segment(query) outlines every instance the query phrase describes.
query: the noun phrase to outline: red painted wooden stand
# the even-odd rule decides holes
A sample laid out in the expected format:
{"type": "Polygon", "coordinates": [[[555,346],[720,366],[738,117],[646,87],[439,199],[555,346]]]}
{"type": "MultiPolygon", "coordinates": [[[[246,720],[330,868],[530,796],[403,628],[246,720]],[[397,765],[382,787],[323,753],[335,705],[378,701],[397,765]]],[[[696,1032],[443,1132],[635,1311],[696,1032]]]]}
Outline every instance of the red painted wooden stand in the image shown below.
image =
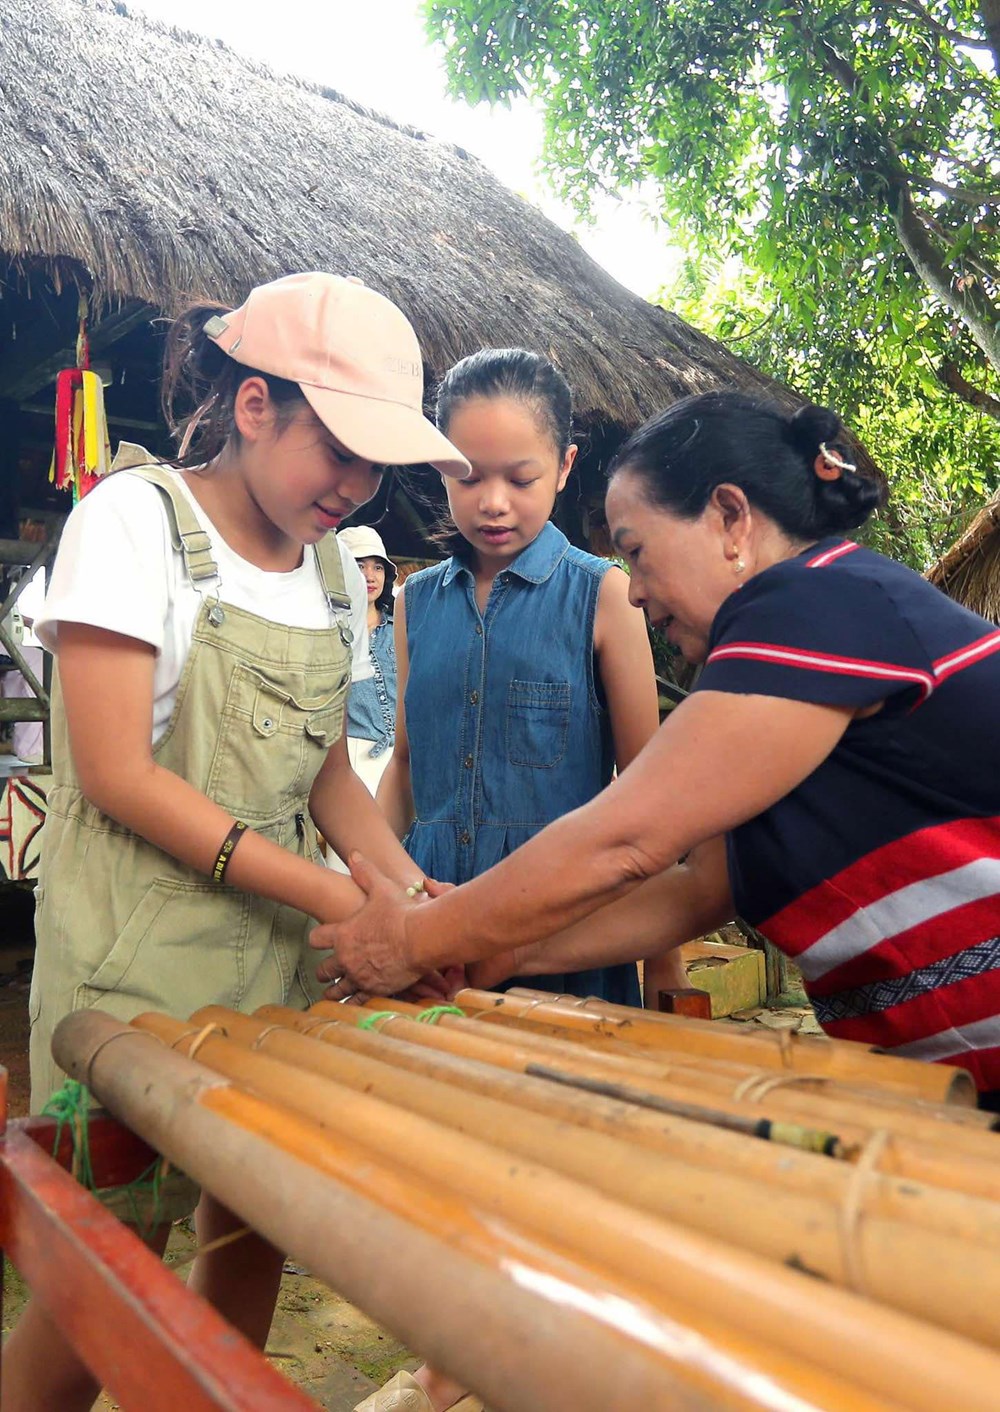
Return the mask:
{"type": "MultiPolygon", "coordinates": [[[[122,1224],[68,1174],[72,1146],[67,1132],[54,1159],[55,1123],[46,1117],[7,1121],[7,1073],[0,1067],[0,1272],[6,1254],[93,1373],[126,1412],[316,1412],[317,1404],[287,1381],[202,1298],[190,1291],[122,1224]]],[[[147,1169],[156,1156],[148,1146],[109,1116],[95,1114],[89,1121],[91,1162],[98,1187],[130,1183],[147,1169]]]]}

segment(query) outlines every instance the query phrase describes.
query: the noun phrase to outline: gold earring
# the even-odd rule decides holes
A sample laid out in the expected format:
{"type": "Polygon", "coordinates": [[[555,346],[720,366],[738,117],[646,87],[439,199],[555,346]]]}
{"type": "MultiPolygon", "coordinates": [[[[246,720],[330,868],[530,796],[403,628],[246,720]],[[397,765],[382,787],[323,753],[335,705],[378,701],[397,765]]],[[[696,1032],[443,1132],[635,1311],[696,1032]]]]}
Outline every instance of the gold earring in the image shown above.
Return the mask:
{"type": "Polygon", "coordinates": [[[741,557],[737,557],[734,564],[735,573],[740,574],[744,572],[746,567],[745,563],[741,557]]]}

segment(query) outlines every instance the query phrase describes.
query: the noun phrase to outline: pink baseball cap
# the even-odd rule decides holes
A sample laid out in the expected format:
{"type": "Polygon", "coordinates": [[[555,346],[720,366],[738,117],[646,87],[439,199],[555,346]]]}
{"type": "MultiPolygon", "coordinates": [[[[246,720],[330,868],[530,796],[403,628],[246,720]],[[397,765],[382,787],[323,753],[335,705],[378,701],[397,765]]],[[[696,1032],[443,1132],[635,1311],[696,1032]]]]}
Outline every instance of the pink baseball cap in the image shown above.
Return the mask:
{"type": "Polygon", "coordinates": [[[407,318],[391,301],[354,278],[313,272],[290,275],[254,288],[244,303],[232,313],[210,317],[204,332],[227,354],[245,366],[297,383],[320,420],[351,452],[379,464],[400,465],[428,462],[444,474],[459,479],[470,474],[470,464],[422,413],[423,365],[417,337],[407,318]]]}

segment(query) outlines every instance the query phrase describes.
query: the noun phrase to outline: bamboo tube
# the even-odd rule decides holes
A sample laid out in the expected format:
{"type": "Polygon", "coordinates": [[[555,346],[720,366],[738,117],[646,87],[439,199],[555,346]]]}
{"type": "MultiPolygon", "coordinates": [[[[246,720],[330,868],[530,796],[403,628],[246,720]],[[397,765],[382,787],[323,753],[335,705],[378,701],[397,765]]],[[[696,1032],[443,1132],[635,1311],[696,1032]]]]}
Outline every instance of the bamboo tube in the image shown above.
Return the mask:
{"type": "MultiPolygon", "coordinates": [[[[911,1339],[941,1338],[941,1331],[906,1319],[866,1300],[812,1281],[803,1286],[804,1277],[613,1202],[546,1169],[511,1161],[505,1154],[381,1102],[259,1054],[244,1051],[222,1036],[159,1016],[156,1022],[161,1034],[177,1033],[180,1047],[196,1045],[205,1063],[223,1063],[259,1094],[270,1091],[303,1113],[309,1112],[324,1133],[330,1124],[349,1128],[353,1139],[377,1156],[406,1165],[415,1177],[486,1204],[498,1217],[564,1256],[580,1259],[589,1267],[609,1271],[621,1282],[635,1281],[661,1311],[675,1312],[680,1289],[693,1328],[707,1318],[736,1329],[787,1395],[803,1395],[815,1376],[825,1377],[824,1398],[839,1397],[835,1382],[847,1375],[857,1388],[845,1395],[857,1398],[860,1389],[898,1399],[903,1375],[912,1365],[912,1349],[886,1340],[884,1327],[876,1344],[871,1337],[879,1321],[901,1319],[911,1339]],[[805,1374],[787,1363],[788,1355],[816,1365],[805,1374]]],[[[926,1406],[926,1385],[907,1386],[903,1405],[926,1406]]],[[[1000,1360],[992,1359],[992,1375],[1000,1374],[1000,1360]]],[[[947,1370],[953,1393],[955,1368],[947,1370]]],[[[986,1352],[966,1344],[980,1358],[986,1352]]],[[[858,1401],[843,1404],[856,1412],[858,1401]]]]}
{"type": "MultiPolygon", "coordinates": [[[[527,1239],[420,1184],[342,1135],[334,1134],[239,1089],[138,1031],[96,1011],[78,1011],[62,1019],[53,1036],[53,1052],[60,1066],[87,1085],[111,1112],[201,1183],[258,1232],[298,1259],[450,1376],[480,1393],[499,1412],[593,1412],[640,1407],[685,1412],[746,1412],[783,1406],[733,1360],[578,1264],[554,1258],[527,1239]]],[[[975,1346],[949,1339],[963,1358],[975,1346]]]]}
{"type": "MultiPolygon", "coordinates": [[[[513,1023],[487,1027],[499,1042],[526,1044],[549,1054],[567,1053],[567,1046],[605,1055],[605,1064],[617,1063],[620,1074],[648,1073],[702,1085],[719,1093],[733,1093],[793,1085],[799,1093],[819,1093],[869,1108],[906,1112],[908,1126],[916,1116],[992,1132],[997,1124],[996,1116],[956,1103],[930,1101],[907,1090],[800,1070],[785,1071],[750,1066],[719,1058],[645,1049],[624,1041],[590,1043],[587,1031],[573,1032],[546,1026],[536,1029],[513,1023]]],[[[423,1011],[423,1006],[391,998],[373,997],[367,1001],[364,1009],[398,1013],[416,1019],[423,1011]]],[[[479,1011],[470,1016],[443,1015],[439,1023],[471,1033],[483,1016],[479,1011]]],[[[570,1011],[572,997],[552,996],[552,1000],[570,1011]]]]}
{"type": "MultiPolygon", "coordinates": [[[[877,1095],[879,1105],[905,1106],[912,1111],[912,1105],[917,1105],[919,1113],[947,1122],[991,1130],[997,1127],[996,1117],[966,1104],[965,1084],[960,1080],[960,1102],[947,1098],[935,1100],[915,1093],[907,1087],[886,1086],[881,1080],[873,1087],[870,1081],[853,1081],[838,1077],[835,1081],[839,1088],[859,1096],[877,1095]]],[[[547,1000],[571,1010],[580,1010],[593,1015],[607,1014],[627,1020],[636,1013],[632,1007],[615,1005],[595,997],[583,998],[565,994],[551,994],[521,987],[513,987],[503,993],[527,1000],[547,1000]]],[[[707,1061],[711,1063],[711,1073],[721,1073],[725,1069],[745,1078],[749,1075],[745,1065],[731,1065],[721,1060],[709,1061],[702,1057],[700,1067],[704,1073],[707,1061]]],[[[690,1018],[643,1009],[642,1018],[654,1024],[672,1025],[690,1018]]],[[[875,1046],[861,1045],[863,1049],[874,1055],[883,1054],[875,1046]]],[[[830,1081],[817,1075],[813,1083],[817,1085],[830,1081]]],[[[820,1043],[846,1043],[827,1038],[820,1043]]],[[[757,1031],[748,1031],[744,1034],[756,1037],[757,1031]]],[[[802,1036],[813,1042],[815,1036],[802,1036]]],[[[852,1048],[857,1048],[856,1042],[849,1042],[852,1048]]],[[[694,1025],[707,1022],[693,1020],[694,1025]]]]}
{"type": "Polygon", "coordinates": [[[783,1263],[791,1263],[896,1308],[995,1345],[1000,1335],[986,1292],[993,1287],[1000,1295],[1000,1204],[972,1199],[868,1173],[860,1184],[854,1168],[806,1154],[795,1181],[774,1171],[763,1181],[742,1169],[744,1139],[731,1139],[732,1171],[708,1170],[632,1148],[603,1135],[571,1129],[507,1102],[482,1097],[474,1103],[447,1085],[393,1070],[381,1061],[331,1049],[297,1033],[216,1006],[193,1015],[190,1026],[156,1015],[142,1015],[133,1022],[182,1049],[200,1036],[206,1023],[216,1023],[227,1039],[205,1041],[203,1061],[242,1082],[246,1073],[227,1040],[390,1103],[461,1133],[550,1167],[617,1200],[783,1263]]]}
{"type": "MultiPolygon", "coordinates": [[[[470,1092],[514,1102],[536,1112],[605,1133],[652,1150],[683,1155],[685,1161],[728,1169],[734,1160],[730,1135],[699,1118],[655,1112],[626,1101],[557,1085],[525,1072],[532,1062],[516,1067],[509,1064],[512,1048],[480,1035],[469,1036],[442,1027],[416,1024],[398,1015],[367,1031],[357,1028],[358,1008],[324,1002],[306,1013],[272,1005],[259,1010],[254,1017],[384,1061],[395,1067],[437,1078],[470,1092]],[[315,1012],[321,1009],[334,1015],[330,1020],[315,1012]],[[462,1049],[467,1037],[471,1043],[468,1056],[462,1049]]],[[[1000,1168],[995,1159],[951,1155],[948,1128],[941,1129],[934,1144],[890,1133],[880,1150],[875,1170],[1000,1202],[1000,1168]]],[[[800,1157],[795,1151],[761,1142],[743,1142],[738,1160],[742,1169],[789,1174],[793,1182],[800,1157]]],[[[871,1140],[872,1133],[851,1129],[848,1135],[860,1147],[871,1140]]],[[[210,1018],[211,1009],[198,1013],[210,1018]]]]}
{"type": "Polygon", "coordinates": [[[548,994],[541,1002],[467,987],[456,995],[453,1002],[463,1009],[475,1011],[485,1022],[518,1023],[596,1038],[598,1042],[623,1041],[647,1048],[734,1059],[738,1062],[783,1070],[790,1069],[853,1078],[879,1085],[896,1086],[924,1097],[975,1106],[976,1090],[970,1075],[957,1068],[876,1054],[863,1045],[778,1031],[751,1035],[722,1030],[708,1022],[677,1016],[647,1017],[647,1012],[618,1007],[625,1015],[597,1015],[557,1005],[548,994]]]}
{"type": "MultiPolygon", "coordinates": [[[[742,1087],[698,1072],[697,1067],[680,1068],[648,1059],[562,1041],[510,1026],[483,1026],[477,1021],[445,1013],[435,1026],[416,1025],[408,1016],[420,1013],[419,1007],[378,997],[368,1008],[377,1013],[405,1016],[404,1020],[374,1020],[380,1030],[387,1027],[414,1042],[445,1046],[450,1041],[432,1036],[453,1030],[464,1037],[457,1049],[480,1038],[494,1040],[494,1062],[540,1076],[581,1075],[619,1086],[621,1096],[631,1087],[634,1102],[649,1094],[673,1101],[707,1104],[734,1113],[752,1112],[833,1131],[857,1154],[874,1133],[884,1130],[931,1144],[947,1142],[951,1154],[995,1163],[1000,1149],[996,1134],[962,1126],[944,1127],[917,1107],[880,1106],[877,1097],[847,1095],[836,1083],[817,1092],[801,1093],[797,1082],[786,1082],[786,1076],[771,1074],[767,1090],[762,1086],[744,1095],[742,1087]],[[500,1057],[505,1046],[510,1050],[506,1060],[500,1057]]],[[[366,1023],[365,1008],[318,1001],[307,1013],[327,1017],[340,1014],[349,1023],[366,1023]]],[[[912,1173],[918,1179],[953,1186],[944,1166],[941,1177],[912,1173]]]]}
{"type": "MultiPolygon", "coordinates": [[[[359,1283],[373,1298],[358,1301],[392,1327],[372,1304],[388,1305],[425,1335],[409,1343],[430,1352],[435,1365],[488,1397],[497,1412],[602,1412],[643,1408],[700,1412],[775,1412],[788,1406],[834,1412],[902,1412],[899,1399],[881,1399],[769,1349],[762,1352],[715,1320],[705,1320],[705,1333],[665,1315],[604,1269],[572,1261],[435,1190],[358,1144],[229,1084],[103,1014],[79,1012],[66,1018],[53,1045],[63,1066],[89,1083],[109,1108],[180,1162],[252,1225],[284,1249],[291,1230],[311,1267],[348,1293],[359,1283]],[[790,1382],[812,1382],[809,1397],[790,1396],[781,1383],[786,1371],[790,1382]],[[360,1209],[360,1231],[350,1218],[360,1209]],[[113,1040],[118,1054],[105,1060],[113,1040]]],[[[952,1339],[952,1351],[979,1358],[977,1347],[952,1339]]]]}

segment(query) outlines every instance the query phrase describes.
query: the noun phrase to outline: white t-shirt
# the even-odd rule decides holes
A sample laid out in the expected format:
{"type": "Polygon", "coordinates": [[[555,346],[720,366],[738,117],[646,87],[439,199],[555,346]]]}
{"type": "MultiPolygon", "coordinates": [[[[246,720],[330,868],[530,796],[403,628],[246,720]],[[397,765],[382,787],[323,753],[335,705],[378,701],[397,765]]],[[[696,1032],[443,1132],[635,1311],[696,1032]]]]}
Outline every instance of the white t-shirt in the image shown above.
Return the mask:
{"type": "MultiPolygon", "coordinates": [[[[121,472],[100,485],[74,508],[66,523],[42,611],[34,627],[43,645],[57,653],[60,621],[88,624],[149,643],[156,649],[154,676],[153,745],[161,738],[170,719],[182,670],[191,646],[194,626],[203,599],[214,597],[281,625],[336,631],[322,587],[314,550],[307,545],[300,568],[287,572],[266,571],[241,558],[229,546],[195,500],[181,475],[176,480],[209,538],[220,576],[194,585],[187,575],[182,556],[172,548],[166,508],[160,491],[153,484],[121,472]]],[[[354,635],[352,674],[355,681],[370,677],[366,587],[356,561],[345,547],[339,546],[352,607],[350,624],[354,635]]]]}

